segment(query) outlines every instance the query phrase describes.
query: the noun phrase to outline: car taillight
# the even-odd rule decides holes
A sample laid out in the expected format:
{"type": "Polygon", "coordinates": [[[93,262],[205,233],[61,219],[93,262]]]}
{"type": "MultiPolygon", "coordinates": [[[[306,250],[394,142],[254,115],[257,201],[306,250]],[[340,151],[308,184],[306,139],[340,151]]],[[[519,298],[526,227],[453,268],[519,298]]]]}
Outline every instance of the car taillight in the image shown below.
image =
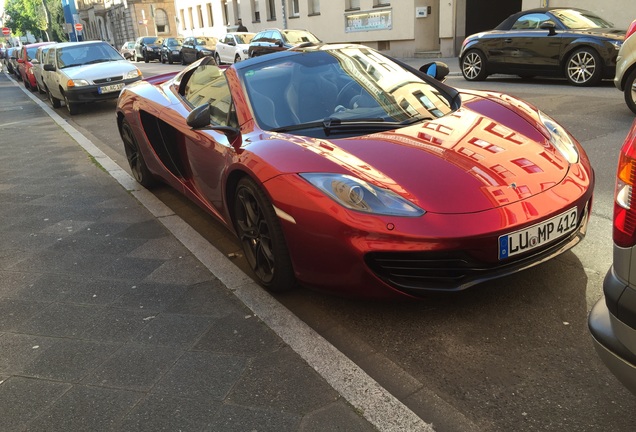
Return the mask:
{"type": "Polygon", "coordinates": [[[631,247],[636,245],[636,197],[634,193],[634,188],[636,185],[636,121],[634,121],[630,130],[621,149],[618,165],[615,192],[614,213],[613,236],[614,243],[621,247],[631,247]]]}
{"type": "Polygon", "coordinates": [[[636,32],[636,20],[634,20],[630,25],[625,36],[625,40],[631,36],[632,34],[636,32]]]}

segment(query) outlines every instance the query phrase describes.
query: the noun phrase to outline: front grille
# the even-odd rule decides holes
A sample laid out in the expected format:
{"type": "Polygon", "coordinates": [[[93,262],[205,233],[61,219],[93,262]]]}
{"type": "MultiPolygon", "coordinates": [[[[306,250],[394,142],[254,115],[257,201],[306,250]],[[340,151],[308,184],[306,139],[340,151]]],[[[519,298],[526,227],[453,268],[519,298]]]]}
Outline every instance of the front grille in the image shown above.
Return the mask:
{"type": "Polygon", "coordinates": [[[472,257],[464,251],[432,251],[410,252],[370,252],[365,257],[365,262],[372,272],[387,284],[398,290],[415,296],[424,294],[428,292],[459,291],[479,283],[507,275],[543,262],[571,248],[584,238],[587,220],[587,210],[576,231],[545,248],[536,250],[529,254],[494,263],[480,261],[472,257]]]}
{"type": "Polygon", "coordinates": [[[118,75],[120,76],[114,76],[106,78],[93,80],[95,81],[93,82],[98,85],[103,84],[113,84],[118,82],[119,81],[123,80],[123,75],[118,75]]]}

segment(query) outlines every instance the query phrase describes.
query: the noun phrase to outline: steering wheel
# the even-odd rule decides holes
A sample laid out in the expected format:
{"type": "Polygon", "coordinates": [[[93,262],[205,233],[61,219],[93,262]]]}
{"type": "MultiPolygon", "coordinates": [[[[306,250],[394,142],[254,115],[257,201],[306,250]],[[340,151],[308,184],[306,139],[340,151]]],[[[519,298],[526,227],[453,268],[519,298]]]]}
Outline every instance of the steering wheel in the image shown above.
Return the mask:
{"type": "Polygon", "coordinates": [[[363,88],[355,81],[350,81],[342,87],[338,94],[336,98],[336,106],[343,106],[347,108],[352,108],[351,103],[351,99],[356,96],[361,94],[363,88]],[[353,87],[357,85],[359,88],[359,90],[354,90],[353,87]],[[350,96],[346,98],[347,93],[355,93],[350,96]]]}

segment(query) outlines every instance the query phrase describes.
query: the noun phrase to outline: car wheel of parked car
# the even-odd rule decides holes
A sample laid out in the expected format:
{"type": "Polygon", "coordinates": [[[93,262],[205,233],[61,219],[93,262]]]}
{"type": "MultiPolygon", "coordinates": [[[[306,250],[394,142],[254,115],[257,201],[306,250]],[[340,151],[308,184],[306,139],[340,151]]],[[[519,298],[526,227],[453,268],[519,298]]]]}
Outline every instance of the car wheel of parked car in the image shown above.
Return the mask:
{"type": "Polygon", "coordinates": [[[215,53],[214,58],[217,65],[221,65],[222,63],[220,57],[218,53],[215,53]]]}
{"type": "Polygon", "coordinates": [[[181,58],[181,65],[186,65],[186,62],[184,57],[182,53],[181,58]]]}
{"type": "Polygon", "coordinates": [[[61,104],[61,103],[60,99],[55,98],[50,91],[50,90],[47,89],[47,92],[49,100],[53,108],[60,108],[61,104]]]}
{"type": "Polygon", "coordinates": [[[566,63],[566,77],[571,84],[578,86],[590,86],[598,84],[601,80],[602,68],[600,57],[592,48],[581,48],[570,55],[566,63]]]}
{"type": "Polygon", "coordinates": [[[236,63],[240,62],[242,60],[239,54],[236,54],[234,61],[236,63]]]}
{"type": "Polygon", "coordinates": [[[36,86],[38,93],[43,94],[45,94],[46,93],[44,89],[38,84],[40,83],[36,81],[36,86]]]}
{"type": "Polygon", "coordinates": [[[624,90],[624,94],[626,103],[630,110],[636,114],[636,69],[634,69],[629,75],[625,83],[624,90]]]}
{"type": "Polygon", "coordinates": [[[144,160],[137,141],[135,137],[131,125],[125,120],[123,120],[120,130],[120,135],[122,139],[127,159],[133,176],[138,183],[147,188],[150,188],[158,184],[156,179],[149,170],[144,160]]]}
{"type": "Polygon", "coordinates": [[[64,95],[64,101],[67,109],[70,115],[75,115],[79,112],[77,104],[71,103],[66,95],[64,95]]]}
{"type": "Polygon", "coordinates": [[[271,291],[278,292],[288,290],[294,287],[294,273],[280,223],[270,202],[263,190],[252,180],[248,176],[239,180],[234,196],[233,215],[233,221],[247,260],[261,284],[271,291]]]}
{"type": "Polygon", "coordinates": [[[24,80],[23,81],[24,87],[29,90],[32,90],[28,79],[24,80]]]}
{"type": "Polygon", "coordinates": [[[465,79],[471,81],[481,81],[485,80],[487,76],[486,67],[486,60],[483,54],[477,50],[470,50],[465,54],[461,60],[461,70],[465,79]]]}
{"type": "Polygon", "coordinates": [[[163,54],[161,54],[160,57],[160,62],[163,64],[167,63],[166,62],[166,60],[163,54]]]}
{"type": "Polygon", "coordinates": [[[144,51],[143,55],[144,61],[145,63],[149,63],[149,59],[148,55],[146,51],[144,51]]]}
{"type": "Polygon", "coordinates": [[[173,64],[173,59],[171,54],[168,54],[167,57],[168,64],[173,64]]]}

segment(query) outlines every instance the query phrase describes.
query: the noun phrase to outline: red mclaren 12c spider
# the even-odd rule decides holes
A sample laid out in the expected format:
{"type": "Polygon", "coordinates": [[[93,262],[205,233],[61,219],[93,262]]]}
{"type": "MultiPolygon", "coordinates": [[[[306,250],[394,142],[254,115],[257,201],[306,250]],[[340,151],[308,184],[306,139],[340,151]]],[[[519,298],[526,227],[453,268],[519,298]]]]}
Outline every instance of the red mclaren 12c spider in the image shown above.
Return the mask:
{"type": "Polygon", "coordinates": [[[117,119],[130,167],[137,181],[148,188],[160,180],[178,189],[236,233],[257,279],[270,291],[288,290],[298,284],[344,295],[378,298],[397,296],[417,297],[430,292],[456,291],[536,265],[569,250],[584,237],[591,208],[594,174],[583,148],[566,130],[543,112],[520,100],[500,93],[457,90],[419,70],[361,45],[309,45],[240,62],[222,70],[207,56],[176,74],[161,75],[125,87],[118,100],[117,119]]]}

